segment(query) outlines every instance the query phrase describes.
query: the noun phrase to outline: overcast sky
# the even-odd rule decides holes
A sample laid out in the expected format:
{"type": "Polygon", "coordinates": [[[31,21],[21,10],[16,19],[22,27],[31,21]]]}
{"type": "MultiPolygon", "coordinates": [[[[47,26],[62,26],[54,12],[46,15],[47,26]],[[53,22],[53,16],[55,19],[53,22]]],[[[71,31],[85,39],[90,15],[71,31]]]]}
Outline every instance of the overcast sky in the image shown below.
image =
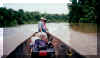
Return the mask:
{"type": "Polygon", "coordinates": [[[71,1],[67,0],[1,0],[2,2],[7,3],[69,3],[71,1]]]}
{"type": "Polygon", "coordinates": [[[42,13],[46,13],[55,14],[55,13],[60,14],[64,14],[62,13],[67,14],[69,11],[67,5],[67,3],[70,3],[69,0],[2,0],[1,3],[2,1],[1,6],[3,6],[7,8],[12,8],[16,10],[21,9],[23,9],[25,11],[38,11],[42,13]]]}

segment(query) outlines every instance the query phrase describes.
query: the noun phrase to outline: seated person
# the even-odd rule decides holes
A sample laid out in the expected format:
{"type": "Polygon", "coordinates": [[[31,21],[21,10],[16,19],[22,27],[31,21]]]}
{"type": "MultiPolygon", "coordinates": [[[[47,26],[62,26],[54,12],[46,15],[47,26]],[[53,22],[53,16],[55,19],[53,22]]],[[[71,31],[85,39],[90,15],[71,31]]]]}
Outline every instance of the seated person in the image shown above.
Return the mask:
{"type": "Polygon", "coordinates": [[[35,41],[35,40],[40,39],[40,34],[36,33],[34,35],[30,40],[30,47],[31,51],[29,52],[33,52],[32,51],[34,48],[33,49],[35,41]]]}
{"type": "Polygon", "coordinates": [[[44,40],[47,44],[48,42],[47,34],[44,32],[40,32],[40,36],[41,40],[44,40]]]}
{"type": "Polygon", "coordinates": [[[38,52],[41,50],[46,50],[48,45],[48,43],[47,34],[43,32],[39,32],[35,34],[34,37],[31,38],[30,48],[31,50],[31,54],[32,58],[34,55],[38,55],[38,52]]]}
{"type": "Polygon", "coordinates": [[[38,51],[40,49],[38,48],[44,47],[45,48],[46,47],[48,43],[47,34],[43,32],[39,32],[37,33],[36,33],[34,37],[31,38],[30,49],[31,47],[31,52],[34,51],[38,51]]]}

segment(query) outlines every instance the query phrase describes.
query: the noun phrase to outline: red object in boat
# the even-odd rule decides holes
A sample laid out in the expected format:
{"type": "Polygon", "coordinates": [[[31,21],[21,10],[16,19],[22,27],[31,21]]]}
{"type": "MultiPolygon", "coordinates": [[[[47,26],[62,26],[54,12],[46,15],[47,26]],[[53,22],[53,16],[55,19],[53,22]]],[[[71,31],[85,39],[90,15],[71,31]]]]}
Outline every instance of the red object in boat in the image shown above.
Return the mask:
{"type": "Polygon", "coordinates": [[[39,54],[39,56],[47,56],[47,52],[45,51],[40,51],[39,54]]]}

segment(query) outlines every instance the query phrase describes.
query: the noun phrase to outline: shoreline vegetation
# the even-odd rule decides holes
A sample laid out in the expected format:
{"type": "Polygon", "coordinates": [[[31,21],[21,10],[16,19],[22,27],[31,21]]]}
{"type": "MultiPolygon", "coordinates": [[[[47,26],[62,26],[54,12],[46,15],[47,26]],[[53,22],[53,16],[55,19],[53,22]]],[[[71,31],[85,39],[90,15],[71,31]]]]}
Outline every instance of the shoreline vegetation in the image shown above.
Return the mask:
{"type": "Polygon", "coordinates": [[[24,12],[24,10],[22,9],[18,9],[20,10],[16,11],[12,9],[8,9],[4,7],[3,7],[1,8],[0,9],[0,27],[7,27],[19,25],[28,24],[34,24],[38,23],[38,20],[39,22],[41,17],[45,17],[47,19],[47,23],[52,22],[67,22],[67,21],[66,18],[67,20],[67,15],[65,14],[51,14],[43,13],[43,14],[37,11],[31,12],[26,11],[28,12],[24,12]]]}
{"type": "Polygon", "coordinates": [[[96,13],[100,12],[98,11],[96,11],[96,5],[100,3],[95,1],[97,0],[90,0],[92,1],[86,0],[82,1],[84,0],[77,0],[79,1],[75,0],[70,1],[73,3],[69,4],[68,5],[70,11],[68,15],[69,19],[70,19],[69,22],[70,23],[96,23],[96,20],[98,16],[96,13]]]}
{"type": "Polygon", "coordinates": [[[95,10],[96,7],[95,6],[100,2],[96,2],[95,0],[88,1],[90,0],[83,0],[85,1],[79,0],[77,3],[77,0],[73,0],[71,1],[72,3],[65,5],[68,6],[69,10],[69,14],[53,14],[45,13],[41,13],[37,11],[32,12],[26,11],[25,11],[22,9],[17,10],[17,11],[11,8],[7,9],[9,8],[4,7],[0,7],[0,27],[8,27],[20,25],[27,24],[36,24],[40,19],[40,17],[44,17],[48,20],[47,23],[54,22],[67,22],[71,24],[80,23],[78,24],[83,23],[90,23],[97,24],[96,19],[97,21],[98,15],[95,14],[99,12],[95,10]]]}

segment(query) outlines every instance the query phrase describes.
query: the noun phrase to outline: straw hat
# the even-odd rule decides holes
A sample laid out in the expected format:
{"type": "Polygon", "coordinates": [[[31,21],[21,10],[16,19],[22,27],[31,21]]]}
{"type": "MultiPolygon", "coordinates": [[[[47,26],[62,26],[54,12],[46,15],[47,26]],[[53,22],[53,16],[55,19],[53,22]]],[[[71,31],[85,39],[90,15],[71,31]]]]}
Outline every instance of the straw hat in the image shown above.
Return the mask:
{"type": "Polygon", "coordinates": [[[44,20],[48,20],[46,18],[42,17],[39,19],[44,20]]]}

